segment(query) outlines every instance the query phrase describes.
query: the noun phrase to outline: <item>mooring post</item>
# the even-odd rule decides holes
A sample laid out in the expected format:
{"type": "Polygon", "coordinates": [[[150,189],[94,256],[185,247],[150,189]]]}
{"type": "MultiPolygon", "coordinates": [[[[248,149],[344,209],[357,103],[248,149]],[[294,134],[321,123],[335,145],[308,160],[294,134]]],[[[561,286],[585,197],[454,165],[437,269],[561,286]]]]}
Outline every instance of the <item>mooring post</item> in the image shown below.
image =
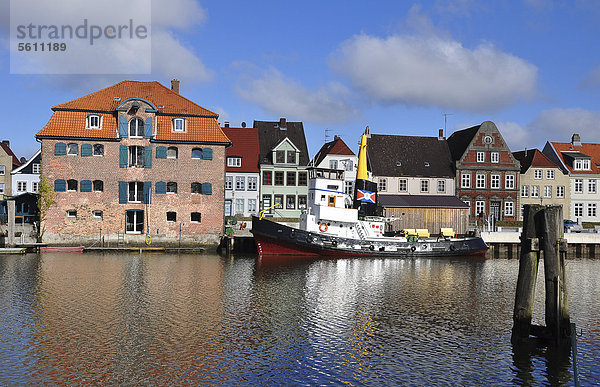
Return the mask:
{"type": "Polygon", "coordinates": [[[7,225],[8,237],[6,243],[6,247],[15,247],[15,217],[16,213],[15,208],[15,200],[7,200],[7,214],[8,218],[7,225]]]}
{"type": "Polygon", "coordinates": [[[512,334],[512,341],[515,342],[521,339],[529,337],[532,317],[536,282],[539,260],[539,236],[536,230],[541,229],[535,225],[541,222],[540,217],[544,207],[540,205],[524,205],[524,212],[523,229],[521,237],[521,244],[518,276],[513,317],[514,322],[512,334]]]}
{"type": "Polygon", "coordinates": [[[549,206],[544,211],[544,224],[545,222],[543,247],[544,253],[544,266],[546,290],[545,307],[545,322],[549,332],[553,334],[557,344],[570,335],[570,320],[567,306],[565,269],[564,264],[564,254],[562,252],[563,227],[562,206],[549,206]]]}

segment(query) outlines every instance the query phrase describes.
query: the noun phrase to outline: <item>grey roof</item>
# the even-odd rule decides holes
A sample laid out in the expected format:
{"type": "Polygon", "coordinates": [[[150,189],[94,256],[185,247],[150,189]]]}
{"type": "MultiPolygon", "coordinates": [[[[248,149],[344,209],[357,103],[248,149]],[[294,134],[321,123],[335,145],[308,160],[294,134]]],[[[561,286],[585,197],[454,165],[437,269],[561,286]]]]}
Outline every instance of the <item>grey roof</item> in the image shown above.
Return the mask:
{"type": "Polygon", "coordinates": [[[422,208],[469,208],[469,206],[455,196],[429,195],[387,195],[379,194],[378,199],[378,205],[385,207],[394,207],[407,208],[411,207],[422,208]]]}
{"type": "Polygon", "coordinates": [[[273,164],[272,155],[272,149],[287,137],[300,151],[299,160],[299,165],[308,165],[309,159],[307,145],[303,126],[303,122],[286,122],[286,129],[280,129],[279,125],[281,121],[254,121],[253,127],[258,129],[258,133],[260,149],[259,164],[273,164]]]}
{"type": "Polygon", "coordinates": [[[446,140],[435,137],[404,136],[394,135],[382,135],[372,134],[367,143],[368,156],[372,173],[376,176],[390,176],[449,177],[454,178],[454,173],[450,153],[446,140]]]}
{"type": "Polygon", "coordinates": [[[481,125],[477,125],[472,127],[454,132],[448,139],[447,142],[450,150],[451,156],[454,161],[458,160],[462,157],[470,143],[473,138],[480,129],[481,125]]]}

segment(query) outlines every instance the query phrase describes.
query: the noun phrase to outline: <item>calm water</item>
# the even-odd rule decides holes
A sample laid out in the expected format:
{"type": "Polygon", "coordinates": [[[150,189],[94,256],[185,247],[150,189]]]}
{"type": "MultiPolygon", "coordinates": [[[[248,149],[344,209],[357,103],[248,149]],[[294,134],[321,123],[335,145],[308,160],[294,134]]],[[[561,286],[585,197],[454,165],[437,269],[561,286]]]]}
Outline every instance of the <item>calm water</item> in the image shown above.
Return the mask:
{"type": "MultiPolygon", "coordinates": [[[[570,355],[543,349],[513,353],[510,336],[518,260],[471,261],[419,259],[415,260],[333,260],[287,264],[261,262],[251,257],[230,259],[209,255],[144,255],[48,254],[0,257],[0,384],[94,383],[99,384],[259,384],[442,385],[573,384],[570,355]]],[[[600,384],[600,260],[569,260],[567,264],[571,315],[582,333],[578,342],[581,385],[600,384]]],[[[535,310],[537,324],[543,321],[543,281],[539,280],[535,310]]]]}

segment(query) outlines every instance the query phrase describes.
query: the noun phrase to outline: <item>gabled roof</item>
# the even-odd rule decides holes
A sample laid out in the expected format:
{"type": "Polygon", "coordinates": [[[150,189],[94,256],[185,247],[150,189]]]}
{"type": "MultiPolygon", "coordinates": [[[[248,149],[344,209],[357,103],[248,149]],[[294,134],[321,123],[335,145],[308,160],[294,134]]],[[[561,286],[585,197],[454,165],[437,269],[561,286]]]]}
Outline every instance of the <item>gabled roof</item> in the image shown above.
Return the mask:
{"type": "Polygon", "coordinates": [[[412,176],[435,177],[454,177],[450,152],[446,140],[435,137],[427,137],[372,134],[367,143],[367,149],[371,170],[374,176],[412,176]]]}
{"type": "Polygon", "coordinates": [[[325,143],[313,158],[313,162],[314,166],[318,166],[323,160],[327,155],[342,155],[355,156],[355,154],[346,144],[339,136],[335,136],[333,141],[325,143]]]}
{"type": "Polygon", "coordinates": [[[156,81],[137,81],[125,80],[116,84],[73,100],[54,106],[51,110],[82,110],[92,112],[114,112],[121,103],[131,98],[144,99],[150,102],[157,107],[159,112],[163,114],[190,115],[197,115],[218,118],[218,114],[206,109],[156,81]],[[162,109],[159,105],[165,106],[162,109]]]}
{"type": "Polygon", "coordinates": [[[236,157],[241,157],[242,160],[241,167],[230,167],[226,166],[226,172],[242,172],[259,173],[259,155],[260,151],[258,134],[258,130],[255,128],[238,128],[226,127],[222,129],[227,136],[227,137],[231,139],[233,145],[226,150],[227,157],[235,156],[236,157]]]}
{"type": "Polygon", "coordinates": [[[581,143],[581,145],[574,145],[568,142],[550,142],[550,143],[556,152],[559,159],[567,169],[570,174],[600,174],[600,143],[581,143]],[[591,159],[590,165],[591,169],[583,171],[573,169],[573,162],[574,158],[591,159]]]}
{"type": "Polygon", "coordinates": [[[157,82],[123,81],[116,84],[87,95],[53,107],[54,114],[46,125],[37,133],[35,137],[63,137],[70,138],[115,139],[119,138],[117,127],[118,112],[123,104],[130,100],[139,100],[148,104],[147,112],[152,112],[156,114],[156,141],[229,143],[229,139],[223,133],[217,122],[218,114],[204,108],[157,82]],[[100,115],[102,119],[101,129],[86,129],[86,117],[91,113],[100,115]],[[173,117],[185,117],[186,123],[186,132],[175,132],[171,130],[173,117]]]}
{"type": "Polygon", "coordinates": [[[533,149],[521,151],[513,152],[513,156],[519,161],[521,165],[521,169],[520,173],[524,175],[530,167],[547,168],[559,168],[559,166],[552,161],[545,155],[537,149],[533,149]]]}
{"type": "Polygon", "coordinates": [[[253,127],[258,130],[260,150],[259,161],[260,164],[273,164],[272,155],[273,148],[279,144],[286,137],[300,150],[299,161],[299,165],[306,166],[309,162],[307,145],[303,126],[303,122],[285,122],[287,128],[282,130],[279,126],[281,121],[254,121],[253,127]]]}
{"type": "Polygon", "coordinates": [[[26,168],[34,161],[37,159],[38,163],[41,159],[41,149],[39,149],[32,157],[20,166],[12,171],[11,174],[15,174],[26,168]]]}
{"type": "Polygon", "coordinates": [[[12,164],[13,168],[18,167],[22,164],[21,163],[17,157],[6,143],[2,142],[0,142],[0,146],[4,151],[7,155],[12,157],[12,164]]]}
{"type": "Polygon", "coordinates": [[[470,207],[457,197],[448,195],[391,195],[379,194],[378,199],[378,204],[383,207],[391,207],[408,208],[412,207],[421,208],[459,208],[466,209],[470,207]]]}
{"type": "Polygon", "coordinates": [[[450,150],[451,156],[454,161],[459,160],[463,155],[471,142],[473,138],[480,129],[481,125],[477,125],[466,129],[460,130],[455,132],[448,138],[447,143],[450,150]]]}

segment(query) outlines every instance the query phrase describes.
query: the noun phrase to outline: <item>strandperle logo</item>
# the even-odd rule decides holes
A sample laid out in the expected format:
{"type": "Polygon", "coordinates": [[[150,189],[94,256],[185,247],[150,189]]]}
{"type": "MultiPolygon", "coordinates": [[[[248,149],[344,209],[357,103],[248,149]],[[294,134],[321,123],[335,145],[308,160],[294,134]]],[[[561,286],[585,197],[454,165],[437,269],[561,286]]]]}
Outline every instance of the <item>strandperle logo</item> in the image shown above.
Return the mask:
{"type": "Polygon", "coordinates": [[[129,23],[113,25],[109,24],[102,25],[89,23],[88,19],[83,19],[82,23],[74,26],[70,24],[58,25],[43,25],[31,23],[27,24],[20,24],[16,26],[16,33],[15,35],[18,40],[37,41],[68,40],[79,39],[88,40],[90,45],[94,45],[95,41],[101,39],[117,40],[126,39],[147,39],[149,30],[147,26],[143,24],[136,24],[133,19],[129,19],[129,23]]]}

